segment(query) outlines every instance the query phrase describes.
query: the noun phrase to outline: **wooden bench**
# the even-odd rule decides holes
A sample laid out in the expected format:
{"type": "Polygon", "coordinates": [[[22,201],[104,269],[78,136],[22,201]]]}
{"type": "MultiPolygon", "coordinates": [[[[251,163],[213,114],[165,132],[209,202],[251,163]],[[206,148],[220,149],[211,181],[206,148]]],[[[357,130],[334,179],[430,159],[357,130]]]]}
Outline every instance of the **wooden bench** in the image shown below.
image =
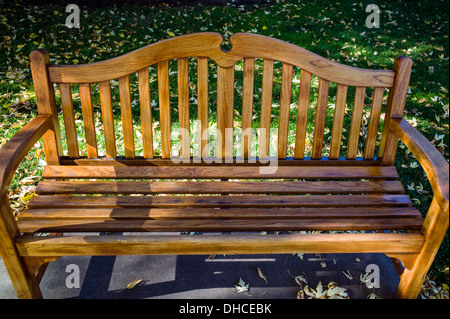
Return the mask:
{"type": "Polygon", "coordinates": [[[71,66],[49,65],[49,55],[42,49],[30,54],[38,115],[17,133],[0,151],[0,252],[18,296],[22,298],[42,298],[38,284],[47,263],[61,256],[86,255],[326,253],[383,253],[404,265],[396,297],[416,298],[448,227],[448,162],[418,131],[402,118],[408,89],[412,60],[402,56],[396,59],[392,70],[368,70],[342,65],[280,40],[252,34],[235,34],[230,38],[231,50],[221,50],[222,36],[215,33],[197,33],[161,41],[116,58],[96,63],[71,66]],[[42,136],[47,165],[34,197],[16,222],[11,212],[7,195],[15,171],[30,149],[42,136]],[[394,162],[399,139],[408,147],[421,164],[431,183],[434,198],[425,218],[414,208],[401,183],[394,162]],[[73,106],[78,96],[71,91],[78,88],[87,147],[78,143],[73,106]],[[181,137],[178,157],[171,156],[174,137],[170,130],[178,112],[181,137]],[[93,96],[98,83],[101,117],[95,119],[93,96]],[[62,139],[56,105],[61,104],[66,139],[62,139]],[[150,80],[157,77],[158,86],[156,102],[151,101],[150,80]],[[113,106],[120,103],[120,131],[114,124],[113,106]],[[119,96],[111,97],[111,81],[118,79],[119,96]],[[191,96],[196,97],[197,116],[189,115],[191,96]],[[155,102],[159,108],[159,122],[151,118],[155,102]],[[174,87],[169,86],[175,62],[177,73],[174,87]],[[300,81],[293,81],[294,68],[301,69],[300,81]],[[291,93],[298,87],[298,101],[291,101],[291,93]],[[210,118],[216,113],[217,127],[211,127],[210,118]],[[116,136],[123,138],[123,150],[117,146],[116,136]],[[261,103],[255,104],[253,95],[259,92],[261,103]],[[139,118],[141,123],[138,138],[134,136],[139,118]],[[60,104],[55,97],[54,84],[59,90],[60,104]],[[151,132],[156,122],[160,138],[151,132]],[[136,93],[140,97],[138,106],[132,104],[136,93]],[[350,120],[350,129],[344,130],[345,118],[350,120]],[[254,122],[255,116],[261,120],[257,131],[254,122]],[[308,135],[307,125],[314,128],[312,137],[308,135]],[[275,140],[269,135],[270,128],[277,134],[275,140]],[[334,110],[328,100],[335,95],[334,110]],[[68,153],[64,154],[62,143],[67,143],[68,153]],[[310,105],[313,94],[317,94],[317,101],[310,105]],[[199,235],[189,235],[182,232],[203,232],[199,235]],[[101,120],[103,133],[95,124],[101,120]],[[296,142],[287,143],[292,134],[296,142]],[[175,92],[177,103],[170,100],[175,92]],[[132,116],[138,110],[140,118],[132,116]],[[98,155],[102,146],[105,154],[98,155]],[[136,148],[137,140],[142,150],[136,148]]]}

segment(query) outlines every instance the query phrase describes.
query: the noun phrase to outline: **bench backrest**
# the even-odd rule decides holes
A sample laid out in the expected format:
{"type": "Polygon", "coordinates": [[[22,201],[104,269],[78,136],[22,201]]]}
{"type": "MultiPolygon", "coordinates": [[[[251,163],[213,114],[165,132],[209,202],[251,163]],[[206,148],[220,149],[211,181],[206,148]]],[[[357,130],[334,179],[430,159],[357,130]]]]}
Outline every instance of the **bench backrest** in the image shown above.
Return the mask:
{"type": "Polygon", "coordinates": [[[64,122],[65,134],[69,158],[79,158],[81,153],[89,158],[98,158],[100,146],[107,157],[117,158],[121,151],[117,149],[117,139],[123,139],[124,157],[131,159],[139,154],[146,158],[153,158],[156,151],[163,158],[170,158],[173,139],[170,132],[174,121],[178,116],[179,128],[189,134],[181,136],[179,156],[186,157],[196,155],[204,157],[214,155],[221,159],[274,155],[281,159],[291,156],[297,159],[362,160],[374,161],[383,165],[393,165],[398,139],[389,129],[389,118],[402,117],[408,88],[412,61],[405,57],[397,57],[393,70],[372,70],[355,68],[334,62],[294,45],[268,37],[253,34],[237,33],[230,38],[231,50],[222,50],[223,37],[219,34],[207,32],[177,37],[155,43],[119,57],[91,64],[61,66],[50,65],[48,53],[44,50],[33,51],[30,56],[39,114],[54,114],[54,129],[43,137],[47,162],[54,164],[60,163],[63,155],[57,108],[60,100],[64,122]],[[78,141],[74,106],[81,103],[86,149],[81,149],[78,141]],[[217,134],[214,154],[207,144],[212,134],[217,134]],[[120,118],[114,122],[115,105],[120,105],[120,118]],[[233,140],[231,128],[242,129],[233,140]],[[211,117],[216,112],[217,129],[212,125],[211,117]],[[59,89],[59,98],[55,97],[54,83],[59,89]],[[253,138],[248,134],[251,128],[256,129],[253,138]],[[140,120],[141,129],[135,130],[136,122],[140,120]],[[241,140],[240,146],[236,147],[236,140],[241,140]],[[269,136],[275,131],[276,139],[269,136]],[[93,108],[100,105],[101,112],[93,108]],[[349,123],[349,129],[345,129],[345,122],[349,123]],[[99,139],[99,129],[104,131],[99,139]],[[114,93],[118,82],[118,94],[114,93]]]}

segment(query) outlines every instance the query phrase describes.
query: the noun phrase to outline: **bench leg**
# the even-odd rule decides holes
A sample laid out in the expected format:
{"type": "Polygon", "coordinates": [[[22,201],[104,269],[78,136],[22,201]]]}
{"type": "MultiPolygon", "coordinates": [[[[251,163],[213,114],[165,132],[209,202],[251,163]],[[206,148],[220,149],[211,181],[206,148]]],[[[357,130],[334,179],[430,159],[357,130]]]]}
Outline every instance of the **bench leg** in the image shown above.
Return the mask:
{"type": "Polygon", "coordinates": [[[30,275],[24,264],[23,258],[19,257],[14,252],[5,254],[2,248],[2,257],[3,261],[11,279],[12,283],[17,295],[21,299],[41,299],[42,295],[37,278],[33,275],[30,275]]]}
{"type": "Polygon", "coordinates": [[[8,205],[0,205],[0,254],[10,277],[14,288],[18,297],[22,299],[42,298],[42,295],[37,278],[29,273],[26,267],[23,257],[20,257],[15,246],[14,241],[15,236],[10,235],[17,233],[17,230],[14,223],[7,224],[4,217],[10,215],[11,213],[8,205]]]}
{"type": "Polygon", "coordinates": [[[412,266],[412,267],[403,269],[405,270],[400,277],[400,282],[396,294],[396,298],[413,299],[417,298],[423,284],[424,279],[430,268],[439,249],[441,243],[447,231],[449,224],[449,214],[448,205],[445,212],[434,198],[423,224],[421,232],[425,237],[425,243],[412,266]]]}

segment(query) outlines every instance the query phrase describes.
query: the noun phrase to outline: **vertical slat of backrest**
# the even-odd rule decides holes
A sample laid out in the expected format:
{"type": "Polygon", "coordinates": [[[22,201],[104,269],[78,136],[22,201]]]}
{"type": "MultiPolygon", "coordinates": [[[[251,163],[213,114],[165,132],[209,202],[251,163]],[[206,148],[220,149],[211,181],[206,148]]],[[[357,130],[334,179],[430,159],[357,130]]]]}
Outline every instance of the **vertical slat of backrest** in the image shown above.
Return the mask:
{"type": "Polygon", "coordinates": [[[65,129],[68,148],[68,153],[70,157],[74,158],[79,157],[79,153],[75,121],[73,106],[71,87],[69,83],[59,83],[60,90],[61,102],[64,120],[65,129]]]}
{"type": "Polygon", "coordinates": [[[49,82],[49,77],[47,67],[50,63],[49,54],[43,49],[33,50],[30,55],[31,67],[34,89],[36,96],[36,102],[39,115],[52,115],[53,123],[53,127],[43,134],[44,151],[47,164],[56,165],[60,164],[60,156],[62,156],[62,144],[55,97],[53,84],[49,82]]]}
{"type": "Polygon", "coordinates": [[[209,114],[208,109],[209,109],[208,105],[208,58],[200,57],[197,60],[197,86],[198,116],[199,125],[198,128],[198,135],[199,157],[202,158],[207,158],[209,153],[208,146],[208,118],[209,114]]]}
{"type": "Polygon", "coordinates": [[[134,138],[133,123],[131,106],[131,102],[130,83],[129,76],[124,76],[119,78],[119,82],[120,102],[122,123],[123,135],[125,158],[135,158],[134,138]]]}
{"type": "Polygon", "coordinates": [[[111,94],[110,81],[104,81],[99,83],[99,88],[101,107],[102,117],[104,130],[105,140],[105,144],[106,156],[114,159],[117,155],[116,150],[116,145],[114,124],[114,120],[112,106],[111,94]]]}
{"type": "Polygon", "coordinates": [[[149,68],[147,67],[138,71],[139,98],[140,102],[140,115],[142,132],[143,154],[144,158],[154,158],[153,147],[152,117],[151,108],[150,90],[149,79],[149,68]]]}
{"type": "Polygon", "coordinates": [[[268,158],[269,154],[270,136],[271,111],[272,107],[273,76],[274,65],[274,61],[269,59],[264,59],[263,64],[262,96],[261,97],[261,111],[259,149],[259,157],[263,159],[268,158]]]}
{"type": "Polygon", "coordinates": [[[243,83],[242,111],[242,136],[241,143],[242,147],[241,152],[243,158],[248,159],[251,154],[251,147],[252,125],[253,105],[254,83],[254,76],[255,58],[244,58],[243,83]]]}
{"type": "Polygon", "coordinates": [[[367,133],[364,154],[364,159],[369,160],[373,159],[374,155],[378,131],[383,98],[384,94],[384,88],[376,87],[373,92],[372,105],[367,133]]]}
{"type": "Polygon", "coordinates": [[[323,144],[325,123],[326,119],[326,115],[328,99],[329,85],[329,81],[319,78],[319,85],[317,102],[315,120],[313,142],[313,149],[311,159],[320,159],[322,155],[322,150],[323,144]]]}
{"type": "Polygon", "coordinates": [[[160,115],[161,139],[162,150],[161,154],[163,158],[171,158],[171,130],[170,107],[169,77],[169,64],[167,60],[162,62],[158,63],[158,87],[160,115]]]}
{"type": "Polygon", "coordinates": [[[181,139],[180,144],[180,158],[190,158],[190,133],[189,110],[189,77],[188,58],[179,58],[177,61],[178,92],[178,103],[179,119],[180,135],[181,139]]]}
{"type": "Polygon", "coordinates": [[[366,87],[356,87],[355,92],[355,97],[353,106],[352,117],[348,142],[347,159],[352,159],[350,160],[356,159],[358,147],[361,128],[361,123],[364,106],[364,100],[366,91],[366,87]]]}
{"type": "Polygon", "coordinates": [[[280,98],[280,109],[278,129],[278,140],[277,153],[279,159],[285,159],[287,154],[287,148],[289,125],[289,116],[291,97],[292,82],[293,66],[283,62],[282,71],[282,78],[280,98]]]}
{"type": "Polygon", "coordinates": [[[82,111],[84,126],[86,143],[87,147],[87,154],[88,158],[94,158],[98,157],[97,144],[95,125],[92,102],[91,92],[91,88],[90,83],[80,83],[79,89],[82,111]]]}
{"type": "Polygon", "coordinates": [[[346,101],[348,88],[346,85],[338,84],[337,87],[335,108],[333,122],[330,150],[329,159],[338,159],[339,157],[342,135],[345,113],[346,101]]]}
{"type": "Polygon", "coordinates": [[[303,159],[305,151],[305,143],[307,128],[307,124],[309,105],[310,96],[311,80],[311,73],[307,71],[302,69],[300,77],[300,84],[299,95],[298,110],[296,128],[296,134],[295,145],[294,158],[299,159],[303,159]]]}
{"type": "Polygon", "coordinates": [[[234,66],[224,68],[218,65],[217,68],[217,124],[218,130],[217,135],[217,157],[224,159],[232,159],[233,155],[233,136],[232,132],[233,124],[234,98],[234,66]]]}
{"type": "Polygon", "coordinates": [[[390,130],[390,118],[399,118],[403,117],[411,72],[412,61],[409,57],[401,56],[395,59],[393,69],[396,74],[395,76],[394,85],[390,90],[387,106],[379,152],[379,157],[382,157],[381,165],[393,165],[398,144],[398,137],[394,132],[390,130]]]}

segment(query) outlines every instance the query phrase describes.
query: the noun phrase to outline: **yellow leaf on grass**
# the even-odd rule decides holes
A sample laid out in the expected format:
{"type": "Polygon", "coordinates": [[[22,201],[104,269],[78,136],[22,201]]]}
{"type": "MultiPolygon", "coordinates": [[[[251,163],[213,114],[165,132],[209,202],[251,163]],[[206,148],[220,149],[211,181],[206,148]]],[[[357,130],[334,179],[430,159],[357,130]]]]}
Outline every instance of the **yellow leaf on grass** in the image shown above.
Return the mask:
{"type": "Polygon", "coordinates": [[[34,192],[30,193],[23,193],[19,198],[19,202],[23,204],[23,205],[27,205],[28,203],[34,195],[34,192]]]}

